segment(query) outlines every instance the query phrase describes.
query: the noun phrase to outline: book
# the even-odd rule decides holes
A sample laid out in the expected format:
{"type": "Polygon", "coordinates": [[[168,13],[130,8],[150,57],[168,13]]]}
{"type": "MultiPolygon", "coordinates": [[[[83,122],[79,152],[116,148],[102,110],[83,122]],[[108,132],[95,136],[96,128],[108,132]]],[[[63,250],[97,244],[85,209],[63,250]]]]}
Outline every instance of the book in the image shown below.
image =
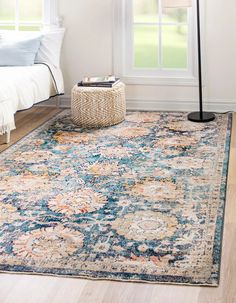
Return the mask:
{"type": "Polygon", "coordinates": [[[98,87],[111,88],[120,82],[120,78],[115,78],[115,80],[114,81],[106,82],[97,82],[89,83],[85,83],[82,81],[78,83],[78,86],[89,87],[98,87]]]}
{"type": "Polygon", "coordinates": [[[115,76],[107,76],[101,77],[102,76],[98,77],[84,77],[82,81],[83,85],[91,84],[95,84],[112,83],[116,81],[116,80],[115,76]]]}

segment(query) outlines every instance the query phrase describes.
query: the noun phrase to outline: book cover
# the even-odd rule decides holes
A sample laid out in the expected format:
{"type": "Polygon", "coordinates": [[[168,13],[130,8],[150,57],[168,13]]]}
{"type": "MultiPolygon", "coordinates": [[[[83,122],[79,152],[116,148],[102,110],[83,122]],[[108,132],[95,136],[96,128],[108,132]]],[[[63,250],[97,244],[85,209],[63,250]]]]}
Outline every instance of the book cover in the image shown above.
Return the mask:
{"type": "Polygon", "coordinates": [[[99,77],[84,77],[82,81],[83,84],[86,84],[107,83],[115,82],[116,81],[115,76],[101,76],[99,77]]]}
{"type": "Polygon", "coordinates": [[[109,82],[97,82],[89,83],[85,83],[82,81],[78,83],[78,86],[89,87],[99,87],[110,88],[114,86],[120,82],[120,79],[119,78],[115,78],[115,81],[109,82]]]}

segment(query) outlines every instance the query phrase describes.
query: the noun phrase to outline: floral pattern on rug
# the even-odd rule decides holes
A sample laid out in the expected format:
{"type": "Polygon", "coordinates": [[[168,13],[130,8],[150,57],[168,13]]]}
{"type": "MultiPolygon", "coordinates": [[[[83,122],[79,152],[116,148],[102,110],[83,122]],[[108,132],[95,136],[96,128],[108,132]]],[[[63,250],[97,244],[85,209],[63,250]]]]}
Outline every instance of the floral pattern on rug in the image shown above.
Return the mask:
{"type": "Polygon", "coordinates": [[[188,122],[186,113],[154,112],[128,112],[125,122],[108,128],[87,130],[79,128],[71,122],[70,111],[66,110],[27,136],[4,152],[0,154],[0,271],[61,275],[102,279],[149,282],[194,284],[214,286],[218,285],[219,277],[226,183],[230,144],[231,115],[218,115],[215,121],[205,124],[188,122]]]}

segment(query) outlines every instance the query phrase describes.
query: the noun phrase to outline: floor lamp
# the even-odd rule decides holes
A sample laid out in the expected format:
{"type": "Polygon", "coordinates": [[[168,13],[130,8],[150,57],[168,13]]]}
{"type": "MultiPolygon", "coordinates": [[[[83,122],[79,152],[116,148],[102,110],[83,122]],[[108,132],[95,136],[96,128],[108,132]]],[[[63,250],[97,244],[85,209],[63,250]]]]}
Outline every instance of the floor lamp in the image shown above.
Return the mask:
{"type": "MultiPolygon", "coordinates": [[[[203,103],[202,82],[202,76],[201,55],[201,39],[200,18],[200,7],[199,0],[196,0],[197,16],[197,38],[198,46],[197,44],[198,52],[198,69],[199,91],[199,111],[188,114],[188,120],[192,121],[193,122],[208,122],[212,121],[216,118],[215,117],[214,113],[210,112],[207,112],[203,111],[203,103]]],[[[163,7],[169,8],[172,7],[188,7],[192,6],[192,1],[194,0],[162,0],[163,2],[163,7]]]]}

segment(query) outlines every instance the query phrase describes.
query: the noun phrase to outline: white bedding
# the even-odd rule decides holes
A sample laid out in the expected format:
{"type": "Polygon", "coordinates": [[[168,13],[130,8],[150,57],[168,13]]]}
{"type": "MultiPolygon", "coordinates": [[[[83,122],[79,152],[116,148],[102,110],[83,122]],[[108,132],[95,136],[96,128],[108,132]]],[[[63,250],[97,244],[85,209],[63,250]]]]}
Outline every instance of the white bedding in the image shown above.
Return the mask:
{"type": "Polygon", "coordinates": [[[36,64],[32,66],[16,67],[0,67],[0,134],[3,134],[12,130],[15,129],[14,115],[16,111],[30,108],[37,103],[48,99],[51,97],[64,92],[63,80],[61,70],[50,65],[49,67],[43,64],[36,64]]]}

